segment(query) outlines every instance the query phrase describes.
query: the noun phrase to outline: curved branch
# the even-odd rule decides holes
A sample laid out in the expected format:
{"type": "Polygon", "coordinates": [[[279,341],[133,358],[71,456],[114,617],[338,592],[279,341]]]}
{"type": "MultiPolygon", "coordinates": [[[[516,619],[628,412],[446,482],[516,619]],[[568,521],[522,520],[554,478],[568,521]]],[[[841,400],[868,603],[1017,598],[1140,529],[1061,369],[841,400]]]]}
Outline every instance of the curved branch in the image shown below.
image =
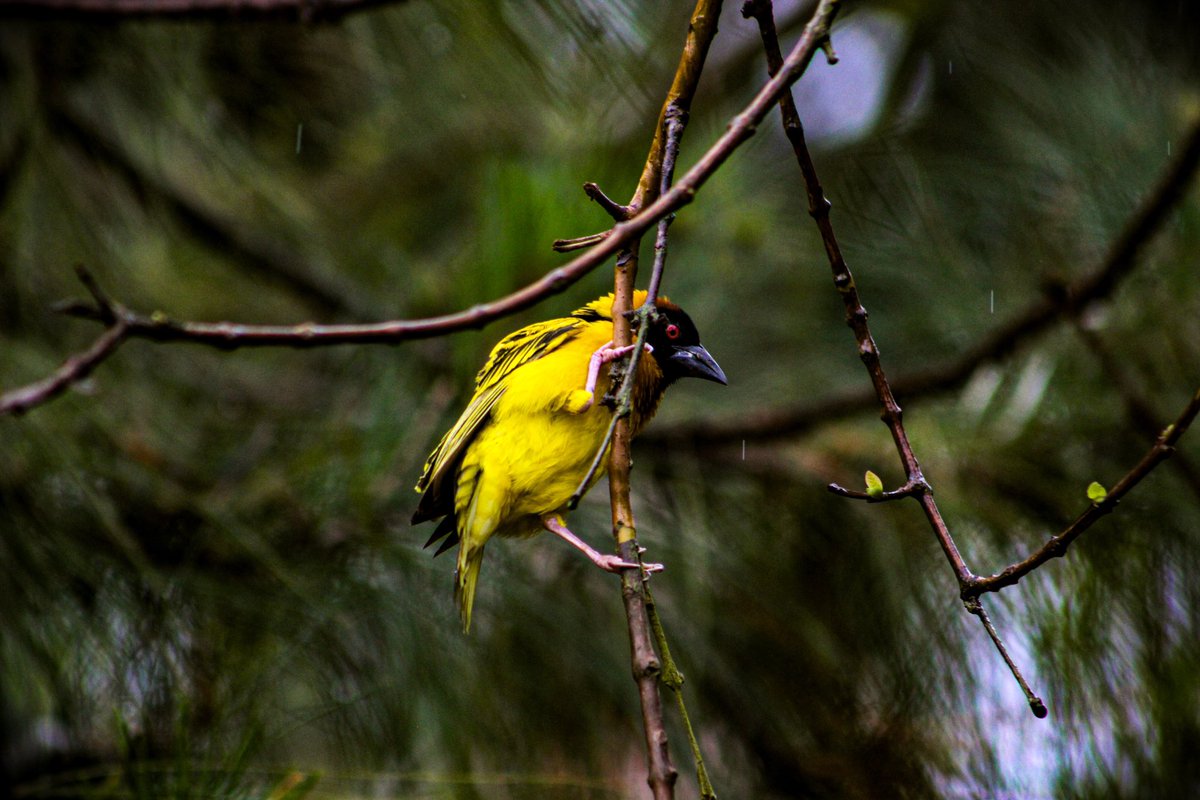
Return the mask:
{"type": "Polygon", "coordinates": [[[34,383],[0,394],[0,415],[10,414],[19,415],[58,396],[72,385],[83,380],[103,361],[114,353],[127,336],[127,328],[119,321],[104,332],[88,349],[69,358],[50,376],[34,383]]]}
{"type": "MultiPolygon", "coordinates": [[[[145,314],[120,306],[116,312],[125,323],[128,336],[162,343],[187,342],[228,350],[250,347],[285,347],[301,349],[350,344],[397,344],[411,340],[434,337],[457,331],[481,327],[495,320],[532,306],[546,297],[564,290],[603,261],[604,249],[597,249],[561,268],[553,270],[524,288],[491,302],[483,303],[461,311],[435,317],[362,324],[335,324],[325,325],[308,322],[285,326],[176,320],[159,311],[145,314]]],[[[75,300],[58,307],[62,313],[87,319],[103,319],[104,309],[75,300]]]]}

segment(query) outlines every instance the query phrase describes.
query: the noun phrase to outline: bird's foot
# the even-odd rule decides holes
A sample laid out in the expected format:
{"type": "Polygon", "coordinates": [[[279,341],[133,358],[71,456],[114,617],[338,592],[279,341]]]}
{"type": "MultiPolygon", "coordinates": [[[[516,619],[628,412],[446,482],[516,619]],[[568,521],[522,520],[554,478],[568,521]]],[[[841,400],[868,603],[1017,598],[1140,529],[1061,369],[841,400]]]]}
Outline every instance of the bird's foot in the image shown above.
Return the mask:
{"type": "Polygon", "coordinates": [[[607,572],[618,573],[625,569],[635,569],[640,567],[648,573],[656,573],[664,570],[664,565],[657,563],[641,563],[625,561],[616,555],[603,555],[603,554],[592,560],[596,565],[607,572]]]}
{"type": "MultiPolygon", "coordinates": [[[[613,554],[603,554],[593,548],[569,530],[561,516],[553,514],[543,517],[542,521],[545,528],[563,539],[582,552],[592,563],[608,572],[617,573],[624,569],[636,569],[640,567],[647,573],[655,573],[664,570],[664,565],[656,563],[641,563],[626,561],[613,554]]],[[[639,554],[645,552],[644,548],[639,548],[639,554]]]]}
{"type": "MultiPolygon", "coordinates": [[[[568,398],[565,405],[566,409],[571,413],[581,413],[591,407],[594,402],[594,393],[598,379],[600,367],[605,364],[621,358],[634,350],[636,346],[632,344],[621,347],[614,347],[611,340],[594,352],[589,360],[589,367],[584,390],[574,390],[568,398]]],[[[648,354],[654,350],[650,345],[646,343],[645,350],[648,354]]]]}

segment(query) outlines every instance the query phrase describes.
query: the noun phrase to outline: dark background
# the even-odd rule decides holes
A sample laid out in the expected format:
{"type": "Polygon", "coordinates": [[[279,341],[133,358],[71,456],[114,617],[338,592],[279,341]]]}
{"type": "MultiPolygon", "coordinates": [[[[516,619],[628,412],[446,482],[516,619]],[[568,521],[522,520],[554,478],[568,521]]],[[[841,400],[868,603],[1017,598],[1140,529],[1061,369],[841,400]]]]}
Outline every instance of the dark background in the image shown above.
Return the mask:
{"type": "MultiPolygon", "coordinates": [[[[0,417],[0,785],[18,797],[335,797],[473,798],[624,797],[644,794],[644,752],[617,582],[550,537],[490,546],[470,637],[460,632],[451,592],[452,561],[420,550],[429,530],[408,527],[420,463],[467,398],[472,375],[496,339],[522,323],[563,314],[612,288],[604,267],[536,308],[478,331],[395,347],[223,352],[134,340],[68,395],[21,417],[0,417]]],[[[1200,794],[1200,486],[1195,436],[1070,552],[987,604],[1051,716],[1036,720],[975,620],[964,613],[951,572],[915,504],[864,505],[828,494],[830,480],[857,488],[870,468],[892,489],[905,479],[875,410],[830,416],[802,434],[726,444],[666,437],[693,423],[806,404],[867,383],[805,205],[798,171],[774,114],[675,221],[664,291],[688,308],[731,383],[677,385],[636,453],[635,499],[641,541],[668,570],[652,582],[720,797],[1167,798],[1200,794]]],[[[689,3],[412,1],[317,25],[277,22],[12,18],[0,20],[0,388],[38,380],[98,335],[97,325],[52,313],[52,302],[83,294],[71,267],[82,262],[120,302],[182,318],[270,323],[367,321],[444,313],[508,293],[564,261],[549,242],[605,228],[608,219],[578,188],[593,179],[619,200],[631,195],[686,31],[689,3]]],[[[1057,285],[1093,271],[1200,112],[1200,25],[1191,2],[894,2],[850,4],[835,27],[836,67],[818,57],[796,90],[838,229],[890,374],[942,365],[1057,285]]],[[[1200,203],[1191,191],[1127,279],[1077,320],[1065,318],[952,391],[900,398],[914,445],[968,564],[987,574],[1024,555],[1086,508],[1089,482],[1113,485],[1200,385],[1200,203]],[[1153,412],[1148,433],[1129,410],[1139,397],[1153,412]]],[[[757,33],[729,3],[693,111],[680,168],[709,146],[764,79],[757,33]]],[[[608,539],[607,493],[601,485],[573,517],[573,528],[598,546],[608,539]]],[[[671,717],[681,797],[695,796],[683,734],[671,717]]],[[[799,10],[781,3],[786,48],[798,33],[799,10]]]]}

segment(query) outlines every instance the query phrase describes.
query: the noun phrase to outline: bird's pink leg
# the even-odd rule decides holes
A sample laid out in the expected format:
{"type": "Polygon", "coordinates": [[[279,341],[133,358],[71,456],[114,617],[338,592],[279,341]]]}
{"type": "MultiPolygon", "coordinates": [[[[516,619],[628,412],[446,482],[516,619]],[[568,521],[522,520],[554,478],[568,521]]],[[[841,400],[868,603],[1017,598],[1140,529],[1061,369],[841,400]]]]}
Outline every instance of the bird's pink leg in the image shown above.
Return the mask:
{"type": "MultiPolygon", "coordinates": [[[[602,365],[609,363],[625,355],[633,350],[636,345],[629,345],[618,348],[613,348],[611,340],[593,353],[589,361],[589,367],[584,390],[588,395],[594,396],[595,387],[598,381],[599,371],[602,365]]],[[[577,413],[587,409],[592,405],[593,400],[587,400],[579,409],[571,409],[577,413]]],[[[652,352],[653,348],[647,343],[644,348],[647,353],[652,352]]]]}
{"type": "Polygon", "coordinates": [[[611,340],[593,353],[589,361],[589,368],[585,388],[589,392],[594,392],[600,368],[604,364],[608,363],[634,350],[634,345],[617,348],[612,347],[613,343],[611,340]]]}
{"type": "MultiPolygon", "coordinates": [[[[559,515],[548,515],[541,520],[546,529],[560,537],[581,551],[597,566],[606,571],[616,573],[623,569],[639,567],[639,563],[624,561],[618,555],[600,553],[569,530],[559,515]]],[[[651,563],[645,563],[640,566],[650,573],[658,572],[664,569],[663,564],[651,563]]]]}

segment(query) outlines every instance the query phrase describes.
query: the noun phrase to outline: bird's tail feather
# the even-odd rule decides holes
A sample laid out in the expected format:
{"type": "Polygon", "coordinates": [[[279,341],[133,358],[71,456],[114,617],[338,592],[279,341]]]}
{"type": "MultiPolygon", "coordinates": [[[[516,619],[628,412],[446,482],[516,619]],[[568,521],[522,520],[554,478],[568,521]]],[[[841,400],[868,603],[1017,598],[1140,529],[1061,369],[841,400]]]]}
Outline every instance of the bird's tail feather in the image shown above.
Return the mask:
{"type": "Polygon", "coordinates": [[[457,532],[457,522],[456,515],[452,513],[442,519],[424,546],[428,548],[440,539],[444,539],[434,554],[435,557],[459,543],[459,536],[457,532]]]}
{"type": "Polygon", "coordinates": [[[484,552],[482,548],[468,548],[464,545],[460,550],[456,573],[455,600],[460,612],[464,632],[469,632],[476,587],[481,568],[484,552]]]}

